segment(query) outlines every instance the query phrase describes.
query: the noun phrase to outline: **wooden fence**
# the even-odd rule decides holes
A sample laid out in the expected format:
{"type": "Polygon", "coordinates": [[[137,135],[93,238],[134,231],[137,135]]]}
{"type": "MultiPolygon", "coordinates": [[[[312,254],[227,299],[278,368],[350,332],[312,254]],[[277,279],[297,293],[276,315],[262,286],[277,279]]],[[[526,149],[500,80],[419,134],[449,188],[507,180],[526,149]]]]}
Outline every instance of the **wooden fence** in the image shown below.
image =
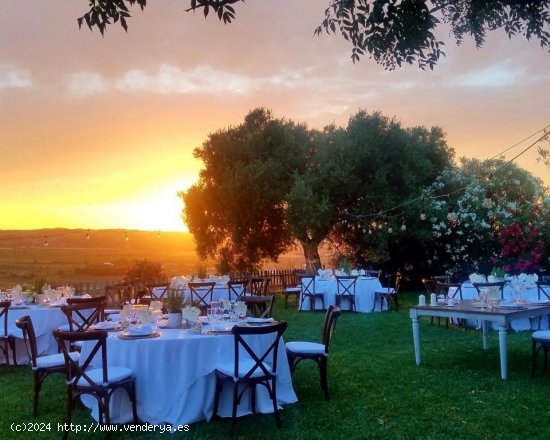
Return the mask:
{"type": "MultiPolygon", "coordinates": [[[[303,273],[303,269],[275,269],[273,270],[263,270],[250,273],[232,274],[232,278],[236,279],[240,279],[252,277],[269,277],[271,280],[269,286],[270,292],[279,292],[284,290],[284,287],[296,285],[297,281],[296,277],[298,274],[303,273]]],[[[120,283],[120,280],[112,280],[114,281],[92,282],[79,282],[74,284],[76,292],[83,294],[88,294],[92,296],[103,295],[106,287],[120,283]]],[[[157,280],[159,283],[168,281],[166,280],[157,280]]]]}

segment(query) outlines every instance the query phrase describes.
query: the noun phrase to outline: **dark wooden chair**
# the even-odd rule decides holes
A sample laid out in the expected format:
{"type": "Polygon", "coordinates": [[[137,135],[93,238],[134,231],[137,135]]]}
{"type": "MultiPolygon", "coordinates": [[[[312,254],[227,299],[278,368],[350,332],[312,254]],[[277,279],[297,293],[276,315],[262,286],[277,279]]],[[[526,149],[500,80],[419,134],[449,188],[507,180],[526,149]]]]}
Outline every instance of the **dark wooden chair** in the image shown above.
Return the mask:
{"type": "MultiPolygon", "coordinates": [[[[22,330],[23,338],[29,359],[30,359],[34,382],[33,417],[38,416],[38,410],[39,396],[43,381],[50,375],[56,373],[66,373],[64,355],[61,353],[38,357],[36,337],[31,317],[26,315],[16,320],[16,326],[22,330]]],[[[69,355],[76,363],[79,358],[79,352],[69,352],[69,355]]]]}
{"type": "MultiPolygon", "coordinates": [[[[131,368],[108,366],[106,341],[108,335],[106,331],[100,330],[81,332],[68,332],[60,330],[54,330],[53,335],[64,357],[67,379],[67,408],[66,423],[71,424],[72,416],[72,411],[75,401],[83,395],[91,395],[98,403],[99,424],[111,424],[109,402],[116,389],[124,389],[127,393],[132,404],[134,423],[138,422],[136,403],[135,376],[131,368]],[[95,343],[85,358],[81,356],[79,362],[74,360],[66,347],[74,345],[78,342],[85,343],[95,343]],[[90,368],[92,360],[98,352],[101,357],[101,368],[90,368]]],[[[67,439],[68,431],[64,431],[63,438],[67,439]]],[[[106,436],[109,438],[109,431],[106,436]]]]}
{"type": "Polygon", "coordinates": [[[213,298],[213,291],[216,284],[215,282],[193,282],[188,284],[190,291],[190,299],[195,302],[201,310],[201,314],[205,315],[207,308],[209,308],[213,298]]]}
{"type": "Polygon", "coordinates": [[[61,311],[66,315],[68,322],[68,326],[60,329],[76,332],[87,331],[96,323],[104,321],[105,317],[104,311],[105,301],[99,297],[94,301],[89,301],[70,304],[61,307],[61,311]]]}
{"type": "Polygon", "coordinates": [[[311,275],[299,275],[301,291],[300,296],[300,307],[299,311],[303,309],[304,299],[309,299],[310,303],[310,311],[317,310],[316,305],[318,298],[322,304],[322,310],[325,310],[325,293],[323,292],[316,291],[315,284],[315,276],[311,275]]]}
{"type": "Polygon", "coordinates": [[[312,360],[317,363],[320,371],[320,378],[321,388],[325,395],[325,399],[329,399],[328,382],[328,363],[329,349],[338,316],[341,314],[341,310],[337,307],[331,305],[327,310],[324,321],[321,343],[309,342],[289,342],[285,344],[288,359],[291,372],[295,372],[294,371],[299,362],[307,359],[312,360]]]}
{"type": "Polygon", "coordinates": [[[296,305],[297,307],[299,304],[299,300],[301,291],[300,282],[297,275],[294,271],[289,274],[281,274],[282,287],[282,291],[285,299],[285,310],[287,307],[289,297],[293,296],[295,297],[296,305]]]}
{"type": "Polygon", "coordinates": [[[534,377],[536,372],[536,366],[538,354],[542,349],[544,353],[544,372],[546,373],[548,370],[548,353],[550,349],[550,330],[538,330],[533,333],[531,338],[532,344],[532,377],[534,377]]]}
{"type": "Polygon", "coordinates": [[[249,295],[262,296],[267,294],[269,290],[269,286],[271,279],[270,277],[250,277],[249,281],[247,286],[245,295],[249,295]]]}
{"type": "Polygon", "coordinates": [[[349,311],[356,311],[356,304],[355,300],[356,296],[355,292],[356,288],[357,276],[336,276],[337,288],[337,292],[335,296],[335,303],[337,307],[340,307],[342,301],[349,301],[349,311]]]}
{"type": "Polygon", "coordinates": [[[11,303],[10,301],[0,301],[0,320],[3,320],[2,324],[3,328],[3,332],[1,338],[0,350],[1,350],[4,356],[6,362],[6,366],[10,366],[9,355],[11,350],[13,360],[13,364],[17,365],[16,351],[15,338],[12,334],[8,332],[8,314],[11,303]]]}
{"type": "Polygon", "coordinates": [[[379,299],[380,303],[380,309],[382,312],[384,302],[386,302],[390,311],[391,309],[391,305],[390,300],[393,300],[397,312],[399,306],[398,297],[398,293],[400,286],[401,277],[401,273],[397,271],[393,284],[392,283],[392,278],[391,274],[386,275],[386,287],[382,287],[382,289],[375,291],[374,298],[373,307],[372,311],[374,311],[376,304],[379,299]]]}
{"type": "Polygon", "coordinates": [[[273,305],[275,301],[275,296],[264,296],[250,295],[240,296],[239,300],[244,302],[247,306],[249,314],[249,316],[260,318],[268,318],[272,317],[272,311],[273,305]]]}
{"type": "Polygon", "coordinates": [[[501,299],[504,299],[504,287],[505,283],[504,281],[500,281],[498,282],[474,283],[472,283],[476,290],[477,290],[478,294],[480,293],[481,289],[488,288],[494,288],[496,287],[499,291],[501,299]]]}
{"type": "Polygon", "coordinates": [[[235,433],[238,406],[244,393],[250,389],[250,399],[253,413],[256,414],[256,389],[258,385],[264,386],[267,390],[272,401],[277,427],[281,426],[278,407],[276,389],[278,353],[279,342],[287,326],[286,322],[282,321],[275,324],[250,327],[244,326],[234,326],[232,330],[234,341],[234,359],[224,364],[219,364],[215,371],[216,383],[213,417],[217,416],[220,395],[225,384],[229,384],[232,388],[233,393],[232,406],[232,416],[231,435],[235,433]],[[273,335],[273,343],[261,350],[255,350],[250,346],[248,336],[273,335]]]}
{"type": "Polygon", "coordinates": [[[249,281],[248,279],[235,279],[231,280],[227,283],[228,289],[228,297],[230,301],[235,301],[245,294],[247,285],[248,285],[249,281]]]}
{"type": "Polygon", "coordinates": [[[109,309],[120,310],[123,306],[131,301],[133,296],[133,283],[127,283],[125,284],[121,284],[109,285],[105,287],[105,295],[107,299],[105,307],[109,309]]]}
{"type": "Polygon", "coordinates": [[[170,287],[170,283],[158,283],[156,284],[146,284],[147,294],[150,298],[157,298],[162,299],[167,298],[170,287]]]}

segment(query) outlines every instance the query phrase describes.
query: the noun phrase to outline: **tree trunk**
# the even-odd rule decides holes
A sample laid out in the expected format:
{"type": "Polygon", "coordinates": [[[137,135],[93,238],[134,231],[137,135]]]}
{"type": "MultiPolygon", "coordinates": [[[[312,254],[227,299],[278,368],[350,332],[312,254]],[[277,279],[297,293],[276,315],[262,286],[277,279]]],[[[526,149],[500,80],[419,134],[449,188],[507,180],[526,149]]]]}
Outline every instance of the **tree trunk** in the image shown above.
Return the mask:
{"type": "Polygon", "coordinates": [[[305,241],[299,240],[303,250],[306,263],[306,272],[314,274],[321,268],[321,264],[320,257],[318,249],[319,243],[311,241],[305,241]]]}

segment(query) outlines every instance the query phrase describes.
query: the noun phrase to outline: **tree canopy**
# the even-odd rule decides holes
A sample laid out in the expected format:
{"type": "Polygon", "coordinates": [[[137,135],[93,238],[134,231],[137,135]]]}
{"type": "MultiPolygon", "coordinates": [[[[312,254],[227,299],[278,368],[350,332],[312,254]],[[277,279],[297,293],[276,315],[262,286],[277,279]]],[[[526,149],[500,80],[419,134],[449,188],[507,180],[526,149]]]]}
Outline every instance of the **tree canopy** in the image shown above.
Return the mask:
{"type": "Polygon", "coordinates": [[[321,131],[308,129],[303,125],[276,118],[266,109],[256,109],[249,113],[242,124],[211,134],[201,148],[195,149],[195,156],[203,160],[204,165],[197,183],[181,195],[184,202],[184,217],[195,238],[199,255],[217,258],[223,268],[243,271],[252,269],[266,259],[274,260],[292,244],[301,244],[309,270],[320,268],[319,247],[324,240],[359,249],[359,254],[370,254],[375,245],[378,250],[389,244],[385,242],[361,247],[358,235],[345,233],[341,226],[351,216],[362,216],[366,211],[379,212],[401,202],[433,181],[442,168],[450,167],[453,152],[446,144],[441,129],[403,128],[400,123],[377,112],[370,114],[362,110],[352,117],[346,128],[330,126],[321,131]]]}
{"type": "MultiPolygon", "coordinates": [[[[466,36],[472,37],[478,48],[483,46],[487,32],[501,29],[510,37],[518,36],[537,40],[542,48],[550,48],[550,0],[336,0],[329,0],[321,23],[313,32],[318,35],[325,33],[339,34],[352,45],[351,59],[356,63],[365,53],[387,69],[392,69],[403,64],[416,64],[423,69],[427,67],[432,69],[444,53],[443,48],[445,44],[435,33],[443,24],[449,28],[457,44],[461,43],[466,36]]],[[[77,20],[80,28],[84,23],[91,29],[97,28],[103,34],[109,24],[119,23],[127,31],[130,7],[136,5],[143,10],[147,4],[147,0],[89,0],[89,10],[77,20]]],[[[211,13],[226,24],[230,23],[236,18],[236,9],[232,6],[245,0],[188,0],[186,11],[202,10],[205,17],[211,13]]]]}

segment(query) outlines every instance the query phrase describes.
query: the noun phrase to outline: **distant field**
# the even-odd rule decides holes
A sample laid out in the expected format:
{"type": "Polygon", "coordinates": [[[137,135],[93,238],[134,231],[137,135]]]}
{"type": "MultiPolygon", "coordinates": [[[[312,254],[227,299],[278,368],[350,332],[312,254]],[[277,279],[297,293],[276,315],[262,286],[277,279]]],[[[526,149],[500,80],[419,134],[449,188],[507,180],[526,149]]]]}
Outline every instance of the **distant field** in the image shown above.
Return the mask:
{"type": "MultiPolygon", "coordinates": [[[[211,261],[201,262],[195,254],[193,238],[189,233],[160,233],[148,231],[128,231],[128,240],[126,240],[126,231],[116,230],[92,231],[55,229],[35,231],[0,231],[0,289],[18,284],[30,286],[37,277],[43,276],[52,284],[72,284],[80,282],[118,281],[135,260],[145,259],[161,262],[168,276],[196,273],[199,264],[205,266],[211,274],[215,272],[215,263],[211,261]],[[88,233],[90,238],[86,239],[88,233]]],[[[302,267],[303,259],[299,252],[292,252],[280,257],[278,264],[270,264],[265,268],[286,267],[302,267]]]]}

